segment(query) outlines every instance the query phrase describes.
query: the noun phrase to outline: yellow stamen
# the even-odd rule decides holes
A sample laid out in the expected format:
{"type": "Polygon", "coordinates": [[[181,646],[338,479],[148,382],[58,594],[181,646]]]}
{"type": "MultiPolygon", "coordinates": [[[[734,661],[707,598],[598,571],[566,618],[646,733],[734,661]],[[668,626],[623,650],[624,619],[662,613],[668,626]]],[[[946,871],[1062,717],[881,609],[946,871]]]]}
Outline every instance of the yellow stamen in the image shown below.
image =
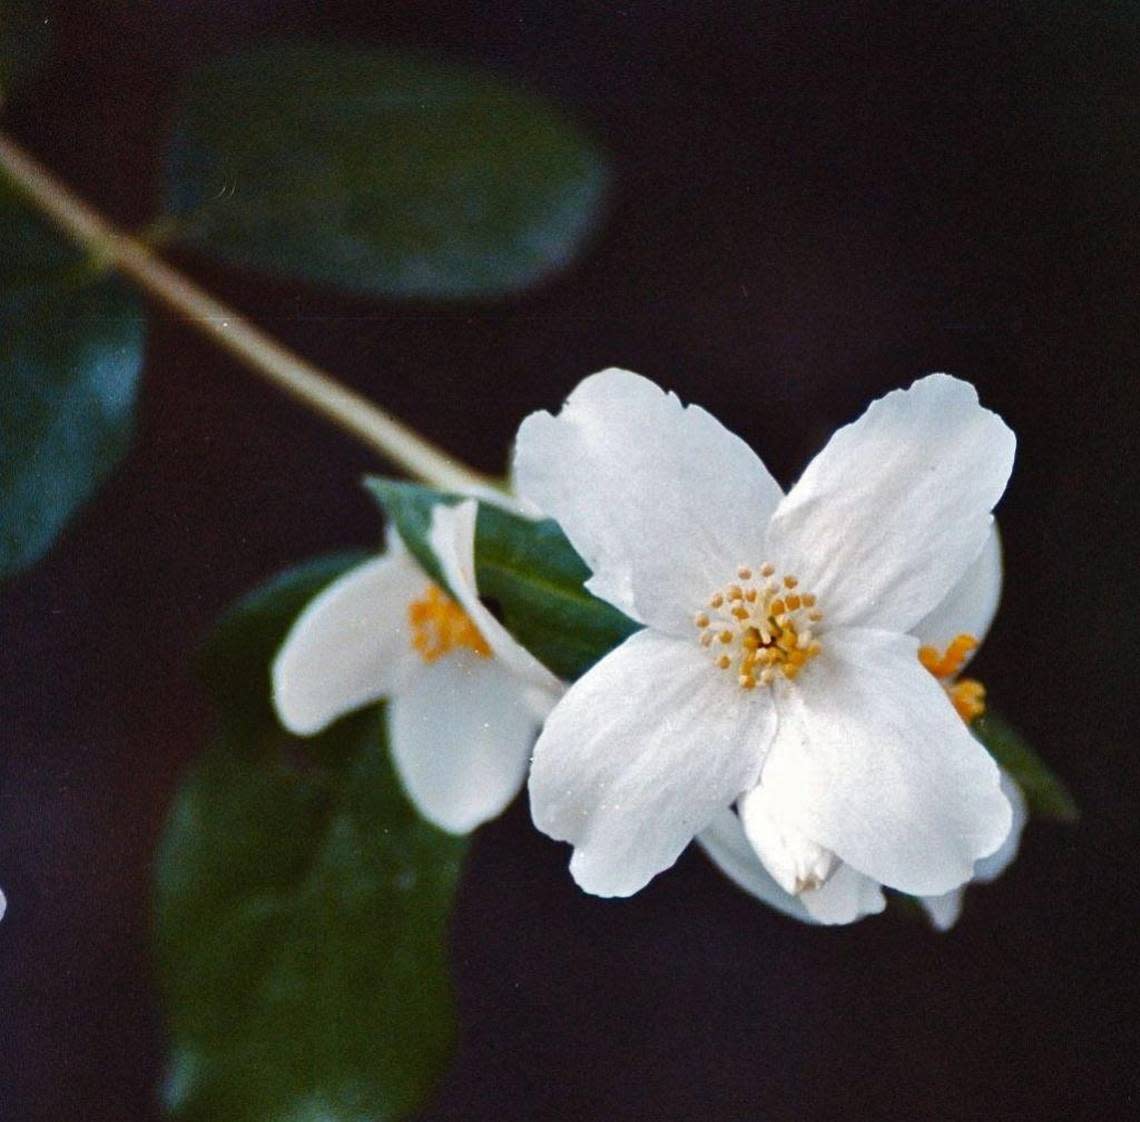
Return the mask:
{"type": "Polygon", "coordinates": [[[947,678],[959,673],[968,654],[978,646],[978,640],[968,634],[958,634],[947,647],[945,653],[940,655],[936,647],[924,646],[919,648],[918,657],[923,666],[938,678],[947,678]]]}
{"type": "Polygon", "coordinates": [[[778,671],[787,680],[794,680],[810,661],[821,653],[822,647],[814,632],[823,613],[806,610],[815,606],[816,598],[809,593],[792,592],[800,583],[794,575],[782,575],[775,579],[776,567],[766,563],[758,567],[740,565],[735,572],[736,579],[713,594],[708,601],[708,611],[698,611],[693,620],[700,632],[699,643],[707,648],[715,638],[718,645],[712,659],[717,668],[734,672],[738,685],[745,690],[771,685],[778,671]]]}
{"type": "Polygon", "coordinates": [[[467,614],[436,585],[429,584],[421,598],[412,602],[408,608],[408,617],[411,630],[411,643],[425,663],[431,664],[457,648],[467,648],[481,657],[490,657],[492,651],[467,614]]]}
{"type": "Polygon", "coordinates": [[[986,692],[983,683],[973,679],[960,679],[955,683],[945,688],[956,711],[967,724],[984,714],[986,708],[985,701],[986,692]]]}
{"type": "Polygon", "coordinates": [[[955,637],[942,654],[932,646],[919,647],[918,656],[921,665],[939,680],[959,716],[968,724],[985,712],[985,687],[975,679],[950,680],[960,671],[968,654],[979,645],[975,637],[963,633],[955,637]]]}

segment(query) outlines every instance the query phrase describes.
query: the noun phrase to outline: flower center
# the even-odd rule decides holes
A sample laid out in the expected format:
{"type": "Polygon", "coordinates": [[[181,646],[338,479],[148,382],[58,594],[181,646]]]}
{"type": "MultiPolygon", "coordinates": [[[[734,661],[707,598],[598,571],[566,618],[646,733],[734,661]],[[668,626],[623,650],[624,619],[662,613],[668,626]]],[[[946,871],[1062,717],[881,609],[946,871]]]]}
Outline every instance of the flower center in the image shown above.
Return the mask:
{"type": "Polygon", "coordinates": [[[748,565],[737,569],[737,580],[712,594],[707,607],[695,615],[694,622],[700,633],[699,644],[710,650],[719,669],[734,672],[742,689],[754,689],[757,684],[770,685],[778,673],[788,680],[794,679],[808,662],[820,653],[821,644],[813,635],[813,630],[823,618],[814,595],[797,591],[799,581],[789,574],[777,579],[773,565],[765,563],[754,572],[748,565]]]}
{"type": "Polygon", "coordinates": [[[491,651],[485,640],[463,609],[434,584],[429,584],[421,598],[412,602],[408,608],[412,647],[420,654],[424,662],[430,664],[457,648],[467,648],[482,657],[490,657],[491,651]]]}
{"type": "Polygon", "coordinates": [[[942,654],[933,646],[919,647],[918,657],[923,667],[939,679],[959,716],[968,724],[985,712],[985,686],[976,679],[963,678],[956,681],[950,680],[960,671],[967,655],[978,646],[978,640],[971,635],[962,633],[955,638],[942,654]]]}

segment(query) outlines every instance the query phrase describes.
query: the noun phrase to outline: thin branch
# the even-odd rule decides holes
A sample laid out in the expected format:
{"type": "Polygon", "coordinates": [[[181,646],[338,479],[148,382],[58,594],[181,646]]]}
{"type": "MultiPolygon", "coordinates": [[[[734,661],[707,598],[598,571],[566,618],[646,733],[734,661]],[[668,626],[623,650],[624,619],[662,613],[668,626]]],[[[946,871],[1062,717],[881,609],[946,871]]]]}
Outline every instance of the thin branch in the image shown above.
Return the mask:
{"type": "Polygon", "coordinates": [[[456,460],[358,393],[347,388],[282,345],[158,257],[152,249],[112,225],[5,135],[0,134],[0,167],[20,191],[70,237],[97,259],[127,276],[158,301],[206,335],[256,373],[347,432],[414,477],[441,488],[463,492],[497,487],[496,482],[456,460]]]}

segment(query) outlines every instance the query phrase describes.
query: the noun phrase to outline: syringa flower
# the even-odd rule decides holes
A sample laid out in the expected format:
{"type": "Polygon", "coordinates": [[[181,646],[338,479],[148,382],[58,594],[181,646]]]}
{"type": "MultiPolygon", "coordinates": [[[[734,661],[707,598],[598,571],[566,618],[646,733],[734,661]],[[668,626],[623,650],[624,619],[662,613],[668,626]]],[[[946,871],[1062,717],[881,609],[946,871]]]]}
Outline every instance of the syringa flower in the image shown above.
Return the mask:
{"type": "MultiPolygon", "coordinates": [[[[747,832],[741,816],[726,808],[697,838],[716,865],[741,887],[782,912],[805,921],[830,924],[845,923],[883,910],[886,902],[879,883],[836,860],[820,887],[797,890],[797,854],[802,862],[820,854],[817,847],[788,829],[780,830],[778,808],[766,816],[761,785],[740,802],[748,806],[747,832]]],[[[920,642],[919,662],[941,682],[960,717],[968,723],[984,711],[984,688],[976,680],[959,678],[959,673],[987,632],[1000,599],[1002,569],[999,537],[994,527],[981,554],[938,607],[911,629],[920,642]]],[[[1012,806],[1013,823],[1004,843],[992,854],[975,863],[971,884],[995,879],[1014,859],[1027,815],[1024,797],[1012,778],[1002,773],[1002,789],[1012,806]]],[[[936,929],[947,930],[960,915],[964,890],[961,886],[941,895],[918,897],[936,929]]]]}
{"type": "Polygon", "coordinates": [[[412,801],[424,817],[446,831],[463,834],[502,812],[522,786],[538,726],[563,689],[557,679],[509,635],[480,601],[476,589],[473,553],[477,503],[470,499],[453,506],[435,506],[429,540],[454,599],[432,581],[395,533],[391,533],[386,553],[355,568],[318,595],[294,623],[272,668],[274,702],[283,726],[297,735],[313,735],[347,713],[387,697],[391,753],[395,767],[412,801]]]}
{"type": "MultiPolygon", "coordinates": [[[[1009,834],[1012,814],[995,763],[968,730],[943,686],[920,662],[914,628],[937,608],[983,552],[1012,465],[1015,438],[998,416],[980,407],[972,386],[945,375],[932,375],[876,401],[858,421],[838,431],[786,496],[751,449],[698,406],[687,407],[639,375],[611,369],[583,381],[557,417],[534,413],[520,428],[514,475],[521,495],[558,521],[591,570],[590,590],[645,626],[575,682],[548,717],[535,749],[530,782],[532,814],[540,829],[575,846],[570,870],[583,888],[599,895],[628,896],[674,862],[687,843],[734,803],[753,828],[752,848],[801,895],[855,874],[915,895],[941,895],[964,883],[1009,834]]],[[[766,399],[759,393],[744,405],[763,421],[766,399]]]]}

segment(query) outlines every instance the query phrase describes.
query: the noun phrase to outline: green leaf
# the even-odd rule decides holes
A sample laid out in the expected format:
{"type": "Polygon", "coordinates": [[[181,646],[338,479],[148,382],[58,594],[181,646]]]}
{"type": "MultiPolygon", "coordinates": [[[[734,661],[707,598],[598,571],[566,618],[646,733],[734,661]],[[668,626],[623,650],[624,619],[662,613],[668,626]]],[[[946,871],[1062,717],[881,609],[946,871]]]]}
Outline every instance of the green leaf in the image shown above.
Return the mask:
{"type": "Polygon", "coordinates": [[[309,42],[276,43],[212,62],[190,79],[167,165],[166,223],[181,243],[229,262],[384,296],[446,299],[496,296],[526,287],[568,264],[598,217],[607,175],[601,155],[575,126],[542,101],[486,73],[379,50],[369,51],[309,42]]]}
{"type": "Polygon", "coordinates": [[[641,626],[583,588],[590,572],[553,519],[533,522],[484,503],[480,508],[476,542],[476,576],[482,598],[499,607],[505,626],[561,679],[574,681],[641,626]]]}
{"type": "Polygon", "coordinates": [[[76,509],[92,495],[120,460],[129,445],[144,341],[143,310],[131,292],[114,280],[98,279],[81,255],[54,233],[0,176],[0,543],[0,577],[32,564],[45,553],[76,509]]]}
{"type": "Polygon", "coordinates": [[[454,1022],[445,933],[466,841],[445,835],[419,819],[403,795],[387,755],[383,714],[377,707],[345,719],[317,738],[303,741],[281,732],[268,709],[267,662],[303,603],[353,562],[343,555],[313,563],[272,581],[229,613],[203,653],[203,673],[219,692],[223,720],[221,742],[198,762],[176,797],[157,860],[157,957],[171,1039],[171,1056],[162,1095],[172,1116],[192,1122],[279,1122],[286,1119],[338,1122],[403,1118],[424,1100],[451,1052],[454,1022]]]}
{"type": "Polygon", "coordinates": [[[1018,784],[1024,794],[1031,815],[1068,823],[1075,822],[1079,817],[1079,809],[1073,797],[1060,779],[1044,762],[1017,731],[991,709],[985,715],[972,723],[972,730],[1002,768],[1006,770],[1018,784]]]}
{"type": "Polygon", "coordinates": [[[39,64],[47,50],[49,17],[46,5],[40,0],[0,0],[0,99],[7,98],[18,83],[39,64]]]}
{"type": "MultiPolygon", "coordinates": [[[[553,520],[533,521],[486,503],[480,503],[475,542],[476,577],[481,598],[498,611],[506,628],[559,677],[572,682],[640,627],[636,623],[583,588],[590,571],[553,520]]],[[[439,572],[426,539],[433,506],[439,502],[455,503],[457,496],[447,495],[413,484],[371,477],[366,483],[393,522],[411,551],[438,581],[439,572]]]]}
{"type": "Polygon", "coordinates": [[[448,588],[437,559],[428,541],[433,509],[437,502],[452,506],[464,497],[453,493],[445,493],[414,483],[381,477],[366,477],[365,486],[380,505],[395,527],[404,543],[428,575],[443,588],[448,588]]]}

